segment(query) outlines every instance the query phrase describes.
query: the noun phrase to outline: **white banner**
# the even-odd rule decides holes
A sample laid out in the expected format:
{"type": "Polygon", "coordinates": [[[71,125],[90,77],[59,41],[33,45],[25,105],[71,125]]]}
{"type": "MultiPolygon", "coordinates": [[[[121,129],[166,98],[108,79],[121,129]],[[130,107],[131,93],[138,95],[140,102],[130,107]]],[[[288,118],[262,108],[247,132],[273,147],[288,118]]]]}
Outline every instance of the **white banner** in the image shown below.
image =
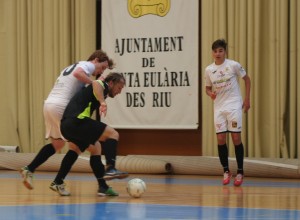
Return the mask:
{"type": "Polygon", "coordinates": [[[142,128],[149,129],[198,129],[199,71],[199,4],[198,0],[102,0],[102,48],[116,63],[116,71],[122,73],[126,80],[126,85],[121,94],[113,99],[107,98],[108,112],[106,117],[101,119],[106,123],[115,128],[138,129],[142,128]]]}

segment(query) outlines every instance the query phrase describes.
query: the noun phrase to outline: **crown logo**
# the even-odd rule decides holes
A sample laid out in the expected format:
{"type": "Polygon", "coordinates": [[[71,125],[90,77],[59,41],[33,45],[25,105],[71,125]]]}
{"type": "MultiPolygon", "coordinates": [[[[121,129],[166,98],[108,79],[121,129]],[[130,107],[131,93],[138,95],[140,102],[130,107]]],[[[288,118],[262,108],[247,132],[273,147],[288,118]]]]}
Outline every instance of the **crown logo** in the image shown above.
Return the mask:
{"type": "Polygon", "coordinates": [[[170,0],[128,0],[128,9],[129,13],[132,17],[137,18],[145,15],[150,14],[156,15],[162,17],[166,15],[169,12],[170,8],[170,0]]]}

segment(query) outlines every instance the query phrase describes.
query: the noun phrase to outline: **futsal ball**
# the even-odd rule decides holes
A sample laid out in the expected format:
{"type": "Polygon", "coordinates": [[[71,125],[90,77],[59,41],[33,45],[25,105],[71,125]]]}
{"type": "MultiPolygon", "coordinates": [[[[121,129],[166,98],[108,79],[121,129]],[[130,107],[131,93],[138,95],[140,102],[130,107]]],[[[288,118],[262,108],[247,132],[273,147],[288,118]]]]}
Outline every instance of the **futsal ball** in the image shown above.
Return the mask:
{"type": "Polygon", "coordinates": [[[127,191],[129,195],[135,198],[138,198],[142,196],[142,195],[146,190],[146,186],[145,182],[142,179],[136,178],[129,180],[127,184],[127,191]]]}

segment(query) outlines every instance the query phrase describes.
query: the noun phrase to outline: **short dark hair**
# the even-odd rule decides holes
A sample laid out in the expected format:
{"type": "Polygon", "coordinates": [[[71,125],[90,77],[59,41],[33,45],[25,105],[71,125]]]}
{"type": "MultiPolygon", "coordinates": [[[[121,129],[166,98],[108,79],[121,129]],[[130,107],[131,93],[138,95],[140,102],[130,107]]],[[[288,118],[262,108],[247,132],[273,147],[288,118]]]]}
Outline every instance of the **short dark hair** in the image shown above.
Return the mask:
{"type": "Polygon", "coordinates": [[[218,48],[223,48],[226,52],[227,48],[227,44],[225,40],[223,39],[219,39],[215,41],[214,41],[212,45],[212,50],[214,50],[218,48]]]}
{"type": "Polygon", "coordinates": [[[118,83],[122,81],[123,81],[125,85],[125,79],[123,75],[119,73],[115,72],[112,72],[110,73],[105,77],[104,81],[108,83],[108,82],[112,81],[114,83],[118,83]]]}

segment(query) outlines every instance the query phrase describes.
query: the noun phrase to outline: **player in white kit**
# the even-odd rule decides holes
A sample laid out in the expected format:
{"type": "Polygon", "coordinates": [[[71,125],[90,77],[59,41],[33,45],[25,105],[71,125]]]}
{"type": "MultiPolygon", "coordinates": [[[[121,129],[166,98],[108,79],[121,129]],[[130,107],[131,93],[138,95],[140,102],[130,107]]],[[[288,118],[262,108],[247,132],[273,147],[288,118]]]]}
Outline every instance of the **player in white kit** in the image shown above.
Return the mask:
{"type": "MultiPolygon", "coordinates": [[[[94,76],[101,75],[106,68],[113,69],[113,62],[103,50],[97,50],[92,54],[91,54],[87,61],[81,61],[71,65],[62,70],[53,87],[48,97],[45,101],[43,110],[46,130],[45,139],[51,139],[51,143],[45,145],[39,152],[30,164],[24,167],[20,171],[22,175],[24,185],[29,189],[33,189],[32,177],[35,169],[46,161],[50,157],[63,148],[65,144],[65,140],[60,131],[60,121],[67,105],[72,97],[87,84],[92,84],[91,74],[94,76]]],[[[74,147],[70,141],[69,147],[74,149],[74,147]]],[[[64,185],[63,184],[60,189],[64,193],[64,185]]]]}
{"type": "Polygon", "coordinates": [[[237,162],[237,174],[234,181],[234,186],[240,186],[243,182],[244,172],[243,168],[244,154],[244,147],[241,139],[242,123],[242,111],[247,112],[250,107],[250,88],[251,82],[249,77],[246,72],[240,64],[234,60],[226,59],[226,54],[227,44],[225,40],[219,39],[212,44],[212,55],[215,61],[205,69],[205,75],[206,93],[214,102],[214,121],[218,144],[218,152],[221,164],[222,164],[224,172],[223,179],[223,184],[225,185],[229,184],[232,175],[229,168],[228,157],[228,148],[226,142],[226,133],[230,132],[235,149],[235,153],[237,162]],[[243,101],[238,81],[238,77],[241,77],[245,83],[246,93],[243,101]]]}

